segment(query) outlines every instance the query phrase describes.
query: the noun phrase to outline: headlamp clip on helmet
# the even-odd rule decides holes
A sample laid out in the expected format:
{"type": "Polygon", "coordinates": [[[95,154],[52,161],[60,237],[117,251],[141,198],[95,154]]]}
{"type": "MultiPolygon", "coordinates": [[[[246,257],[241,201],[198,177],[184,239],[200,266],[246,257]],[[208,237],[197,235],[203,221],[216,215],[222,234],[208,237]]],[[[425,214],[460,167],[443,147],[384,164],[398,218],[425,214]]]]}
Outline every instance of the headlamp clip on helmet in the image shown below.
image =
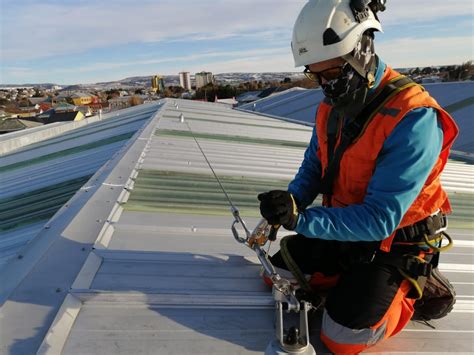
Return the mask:
{"type": "Polygon", "coordinates": [[[378,21],[377,12],[384,11],[386,8],[386,0],[350,0],[350,6],[352,11],[357,22],[361,23],[369,18],[369,10],[371,10],[374,14],[378,21]]]}

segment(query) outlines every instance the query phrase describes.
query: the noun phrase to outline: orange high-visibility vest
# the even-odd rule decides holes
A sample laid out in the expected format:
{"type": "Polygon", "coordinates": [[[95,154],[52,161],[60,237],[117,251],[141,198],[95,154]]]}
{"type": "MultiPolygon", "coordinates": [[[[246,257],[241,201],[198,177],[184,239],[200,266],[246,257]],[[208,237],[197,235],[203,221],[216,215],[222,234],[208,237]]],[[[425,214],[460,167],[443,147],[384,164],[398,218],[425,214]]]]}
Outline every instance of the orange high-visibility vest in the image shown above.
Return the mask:
{"type": "MultiPolygon", "coordinates": [[[[416,85],[400,92],[386,103],[383,108],[377,112],[360,138],[346,150],[340,162],[340,171],[333,184],[333,193],[330,197],[326,196],[324,204],[327,206],[342,207],[363,202],[368,186],[376,167],[376,161],[386,139],[397,125],[406,115],[411,110],[422,107],[431,107],[437,110],[444,134],[442,149],[437,161],[418,196],[403,217],[397,229],[413,224],[440,210],[444,213],[451,213],[451,207],[446,193],[441,186],[440,177],[448,158],[450,149],[458,133],[458,128],[451,116],[420,86],[416,85]]],[[[323,175],[328,165],[327,156],[328,143],[327,132],[327,124],[332,108],[329,104],[322,102],[318,109],[316,120],[316,128],[319,145],[318,156],[321,162],[323,175]]],[[[387,67],[378,90],[382,88],[390,80],[401,75],[392,69],[387,67]]]]}

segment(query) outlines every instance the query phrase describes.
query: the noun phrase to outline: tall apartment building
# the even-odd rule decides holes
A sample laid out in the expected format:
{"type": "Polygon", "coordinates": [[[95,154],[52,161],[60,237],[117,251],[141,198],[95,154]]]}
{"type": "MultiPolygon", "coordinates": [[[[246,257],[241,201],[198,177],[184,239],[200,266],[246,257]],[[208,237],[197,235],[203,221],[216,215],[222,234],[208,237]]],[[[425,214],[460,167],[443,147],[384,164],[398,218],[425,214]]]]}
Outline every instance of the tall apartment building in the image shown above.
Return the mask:
{"type": "Polygon", "coordinates": [[[161,93],[164,92],[165,88],[164,81],[162,77],[158,75],[154,75],[156,76],[153,76],[151,82],[152,86],[152,90],[155,92],[161,93]]]}
{"type": "Polygon", "coordinates": [[[184,88],[185,90],[190,91],[191,89],[191,80],[190,73],[188,72],[180,72],[179,75],[180,82],[180,86],[184,88]]]}
{"type": "Polygon", "coordinates": [[[204,86],[214,82],[214,80],[213,76],[211,72],[203,72],[205,71],[198,73],[195,74],[196,85],[196,89],[198,89],[204,86]]]}

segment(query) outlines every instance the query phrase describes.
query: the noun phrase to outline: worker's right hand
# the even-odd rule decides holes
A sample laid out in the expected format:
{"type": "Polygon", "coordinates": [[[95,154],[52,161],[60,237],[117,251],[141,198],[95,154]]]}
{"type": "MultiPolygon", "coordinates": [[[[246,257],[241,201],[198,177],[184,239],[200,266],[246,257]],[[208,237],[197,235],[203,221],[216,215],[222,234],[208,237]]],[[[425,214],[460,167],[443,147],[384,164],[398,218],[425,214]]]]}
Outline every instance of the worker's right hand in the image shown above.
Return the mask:
{"type": "Polygon", "coordinates": [[[278,190],[273,190],[268,192],[259,194],[258,199],[260,202],[260,211],[262,216],[272,225],[281,225],[288,230],[295,230],[298,219],[298,212],[294,198],[288,191],[278,190]]]}

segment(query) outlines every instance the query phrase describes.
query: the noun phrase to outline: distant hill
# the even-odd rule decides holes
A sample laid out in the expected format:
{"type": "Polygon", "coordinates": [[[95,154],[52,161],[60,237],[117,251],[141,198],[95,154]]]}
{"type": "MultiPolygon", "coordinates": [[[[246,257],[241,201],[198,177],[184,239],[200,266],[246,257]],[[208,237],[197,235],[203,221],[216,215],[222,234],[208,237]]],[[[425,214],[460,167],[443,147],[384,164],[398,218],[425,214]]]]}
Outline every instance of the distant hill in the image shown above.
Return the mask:
{"type": "MultiPolygon", "coordinates": [[[[51,83],[40,83],[16,84],[4,84],[0,85],[0,89],[14,87],[14,88],[29,87],[40,87],[46,89],[50,89],[55,86],[62,86],[64,90],[99,90],[116,89],[121,88],[126,89],[146,87],[151,87],[151,79],[152,75],[147,76],[139,76],[129,77],[115,81],[99,82],[91,84],[83,84],[63,85],[51,83]]],[[[292,79],[300,78],[302,74],[298,72],[269,72],[267,73],[229,73],[217,74],[214,76],[216,81],[221,84],[238,84],[242,82],[253,81],[281,81],[288,77],[292,79]]],[[[174,86],[179,85],[179,75],[162,75],[167,86],[174,86]]],[[[191,79],[194,80],[194,75],[191,75],[191,79]]]]}
{"type": "Polygon", "coordinates": [[[56,86],[60,86],[60,85],[53,83],[26,83],[22,84],[0,84],[0,89],[5,88],[19,88],[34,87],[46,89],[50,89],[56,86]]]}

